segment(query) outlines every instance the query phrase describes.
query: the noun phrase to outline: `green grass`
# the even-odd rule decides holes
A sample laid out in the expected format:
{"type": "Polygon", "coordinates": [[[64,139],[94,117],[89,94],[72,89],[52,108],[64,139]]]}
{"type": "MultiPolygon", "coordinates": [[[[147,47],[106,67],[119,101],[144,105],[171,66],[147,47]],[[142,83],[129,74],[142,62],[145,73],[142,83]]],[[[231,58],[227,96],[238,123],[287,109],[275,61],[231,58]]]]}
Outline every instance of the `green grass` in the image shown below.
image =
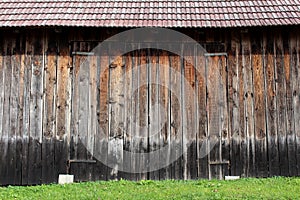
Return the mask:
{"type": "Polygon", "coordinates": [[[273,177],[275,178],[257,179],[251,178],[232,181],[222,181],[214,180],[210,181],[206,180],[184,181],[166,180],[168,181],[153,181],[147,180],[138,182],[134,182],[122,180],[118,181],[104,181],[79,183],[61,185],[54,184],[50,185],[32,186],[25,187],[18,186],[0,187],[0,199],[72,199],[70,200],[80,199],[153,199],[157,200],[162,199],[277,199],[300,199],[300,178],[293,178],[273,177]]]}

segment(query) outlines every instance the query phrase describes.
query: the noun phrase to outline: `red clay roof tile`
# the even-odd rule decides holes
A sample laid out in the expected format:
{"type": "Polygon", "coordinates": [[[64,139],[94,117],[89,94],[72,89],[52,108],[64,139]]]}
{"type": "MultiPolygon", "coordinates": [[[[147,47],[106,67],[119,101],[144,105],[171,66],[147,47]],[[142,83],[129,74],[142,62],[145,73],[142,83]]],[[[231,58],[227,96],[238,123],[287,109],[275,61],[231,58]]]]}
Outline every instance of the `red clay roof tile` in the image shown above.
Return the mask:
{"type": "Polygon", "coordinates": [[[290,25],[300,25],[300,0],[197,0],[116,0],[112,1],[102,0],[3,0],[0,4],[0,27],[21,26],[79,26],[102,27],[116,26],[117,27],[136,27],[140,26],[147,27],[228,27],[251,26],[290,25]]]}

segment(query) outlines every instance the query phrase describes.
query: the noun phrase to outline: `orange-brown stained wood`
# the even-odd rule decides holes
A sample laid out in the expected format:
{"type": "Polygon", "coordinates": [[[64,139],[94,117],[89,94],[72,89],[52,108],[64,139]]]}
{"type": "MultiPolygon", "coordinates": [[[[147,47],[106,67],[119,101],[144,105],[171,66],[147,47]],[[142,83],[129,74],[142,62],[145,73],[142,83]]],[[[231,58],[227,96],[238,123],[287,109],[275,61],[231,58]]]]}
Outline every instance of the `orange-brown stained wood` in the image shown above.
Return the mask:
{"type": "Polygon", "coordinates": [[[275,82],[275,75],[274,68],[275,70],[274,61],[274,40],[268,40],[266,36],[264,36],[263,41],[263,48],[265,52],[264,58],[266,75],[265,73],[266,91],[266,121],[268,129],[267,128],[268,142],[268,146],[269,166],[270,174],[275,175],[279,175],[279,164],[278,143],[277,136],[276,105],[275,82]]]}
{"type": "MultiPolygon", "coordinates": [[[[49,138],[53,137],[56,133],[56,108],[55,104],[56,98],[56,84],[57,76],[56,78],[57,58],[56,46],[51,46],[55,44],[52,43],[48,44],[46,51],[45,76],[45,96],[44,103],[45,101],[44,111],[45,115],[44,120],[45,120],[44,125],[44,136],[45,138],[49,138]]],[[[49,38],[50,42],[52,42],[52,40],[49,38]]]]}
{"type": "Polygon", "coordinates": [[[254,90],[254,120],[255,124],[256,152],[256,166],[257,176],[263,177],[267,176],[267,158],[266,129],[265,106],[265,99],[264,76],[264,70],[262,56],[261,41],[259,37],[254,37],[252,41],[252,56],[251,54],[253,72],[254,90]]]}
{"type": "Polygon", "coordinates": [[[62,139],[65,134],[66,126],[66,106],[70,106],[66,104],[67,96],[69,91],[67,91],[68,87],[68,81],[70,62],[70,56],[69,46],[65,43],[68,41],[62,41],[59,43],[60,47],[60,51],[57,60],[57,83],[56,114],[56,134],[60,140],[61,139],[62,139]]]}
{"type": "Polygon", "coordinates": [[[259,54],[254,53],[252,56],[253,71],[254,77],[254,82],[255,82],[254,86],[255,114],[255,130],[256,138],[259,139],[264,139],[266,135],[265,128],[265,119],[264,94],[264,86],[263,73],[262,56],[259,54]]]}

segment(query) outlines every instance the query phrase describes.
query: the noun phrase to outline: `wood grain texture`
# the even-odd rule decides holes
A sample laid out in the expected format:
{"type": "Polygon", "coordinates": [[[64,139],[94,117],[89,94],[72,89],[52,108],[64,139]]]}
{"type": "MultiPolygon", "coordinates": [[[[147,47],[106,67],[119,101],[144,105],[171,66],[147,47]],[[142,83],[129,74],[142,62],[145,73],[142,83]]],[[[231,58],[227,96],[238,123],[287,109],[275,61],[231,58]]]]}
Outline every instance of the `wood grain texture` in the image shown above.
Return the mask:
{"type": "Polygon", "coordinates": [[[230,171],[231,175],[240,175],[241,173],[240,162],[241,164],[241,157],[239,156],[240,152],[240,144],[241,140],[240,129],[240,116],[239,103],[240,105],[239,96],[239,87],[242,85],[239,85],[239,74],[241,73],[239,67],[239,46],[237,37],[236,33],[232,33],[230,43],[231,46],[227,48],[229,52],[228,59],[228,77],[229,75],[228,82],[228,94],[230,122],[230,129],[231,133],[230,137],[231,139],[230,143],[231,147],[230,152],[230,171]]]}
{"type": "Polygon", "coordinates": [[[139,136],[139,152],[141,153],[139,156],[139,170],[141,171],[140,176],[140,178],[144,180],[147,179],[147,165],[148,159],[149,159],[147,154],[148,152],[148,125],[149,127],[148,117],[149,113],[148,108],[149,101],[148,92],[148,73],[147,56],[147,52],[145,49],[141,49],[143,50],[140,50],[140,59],[138,68],[139,78],[138,86],[139,94],[139,120],[138,125],[139,129],[140,129],[138,134],[139,136]]]}
{"type": "MultiPolygon", "coordinates": [[[[285,77],[286,85],[286,128],[287,140],[288,158],[289,172],[289,176],[296,176],[297,174],[297,168],[294,166],[297,166],[296,153],[295,133],[294,130],[294,122],[293,117],[294,119],[293,108],[293,77],[296,74],[292,74],[292,58],[291,54],[290,41],[288,37],[282,37],[283,42],[284,64],[285,77]]],[[[289,33],[284,31],[283,30],[282,35],[289,35],[289,33]]]]}
{"type": "Polygon", "coordinates": [[[277,32],[274,39],[274,47],[275,69],[276,89],[277,105],[277,109],[276,107],[277,115],[277,124],[278,136],[277,134],[278,140],[278,146],[280,166],[280,175],[284,176],[288,176],[289,172],[288,159],[288,155],[286,139],[287,134],[286,131],[286,120],[285,122],[286,116],[286,90],[285,71],[283,49],[283,43],[281,35],[281,32],[277,32]]]}
{"type": "Polygon", "coordinates": [[[245,73],[244,71],[245,104],[245,113],[246,123],[247,145],[247,158],[248,162],[247,167],[247,171],[246,175],[249,176],[255,176],[255,146],[254,125],[254,117],[253,84],[253,77],[250,52],[251,50],[251,46],[250,41],[249,34],[243,36],[242,40],[242,48],[243,62],[245,73]]]}
{"type": "Polygon", "coordinates": [[[32,69],[31,70],[31,75],[30,98],[30,105],[29,126],[30,130],[29,151],[29,159],[30,165],[28,177],[29,179],[29,184],[41,183],[42,169],[42,154],[41,156],[42,150],[42,125],[43,99],[42,101],[43,93],[43,77],[44,73],[43,52],[43,42],[44,32],[39,32],[41,33],[36,34],[35,38],[32,43],[33,47],[32,57],[31,64],[32,69]]]}
{"type": "MultiPolygon", "coordinates": [[[[123,157],[123,168],[127,170],[126,174],[125,179],[130,180],[132,180],[131,165],[131,159],[132,155],[131,152],[133,151],[132,147],[132,143],[131,143],[133,135],[132,110],[132,81],[133,83],[132,77],[133,69],[131,56],[130,52],[125,55],[125,61],[124,82],[124,129],[123,138],[124,136],[123,145],[124,154],[123,157]]],[[[127,49],[130,46],[126,46],[127,49]]]]}
{"type": "MultiPolygon", "coordinates": [[[[183,178],[182,157],[183,150],[182,143],[182,125],[181,127],[182,119],[181,111],[182,109],[181,104],[181,100],[182,96],[177,94],[180,94],[181,86],[181,78],[180,74],[181,66],[181,60],[179,56],[180,55],[171,55],[170,62],[171,72],[171,78],[170,76],[171,84],[171,92],[170,101],[171,105],[170,116],[170,123],[171,127],[170,134],[171,134],[170,139],[170,143],[172,148],[171,157],[176,159],[175,160],[172,165],[172,178],[175,179],[181,179],[183,178]]],[[[174,48],[178,48],[178,45],[177,47],[174,48]]]]}
{"type": "Polygon", "coordinates": [[[159,68],[160,70],[159,61],[159,51],[157,50],[153,50],[151,49],[148,55],[149,55],[149,79],[151,84],[149,86],[149,114],[150,118],[149,125],[149,161],[150,167],[149,178],[153,180],[159,180],[160,178],[159,173],[160,159],[159,155],[160,145],[159,123],[159,94],[159,84],[158,86],[159,80],[159,68]]]}
{"type": "Polygon", "coordinates": [[[54,143],[53,138],[56,134],[56,116],[55,118],[56,110],[55,102],[56,100],[56,83],[57,53],[57,46],[55,40],[55,36],[52,34],[47,34],[45,41],[44,47],[45,51],[45,63],[44,86],[44,97],[43,95],[44,102],[43,111],[44,115],[43,120],[43,135],[42,152],[42,156],[45,160],[42,167],[42,181],[46,183],[51,183],[56,182],[55,169],[54,158],[55,160],[54,143]]]}
{"type": "Polygon", "coordinates": [[[16,162],[16,184],[21,185],[22,183],[22,164],[23,166],[22,159],[22,149],[24,144],[23,143],[23,131],[22,133],[23,125],[23,120],[24,100],[24,81],[25,61],[25,55],[24,57],[25,51],[25,37],[20,35],[18,43],[17,41],[18,46],[17,50],[17,54],[19,54],[18,58],[19,74],[19,79],[18,90],[19,94],[18,95],[18,108],[19,106],[18,112],[18,116],[16,144],[16,160],[19,162],[16,162]]]}
{"type": "Polygon", "coordinates": [[[168,56],[168,52],[162,51],[159,57],[159,66],[158,64],[159,70],[159,105],[160,109],[158,113],[159,113],[159,127],[161,127],[160,134],[159,143],[160,153],[159,157],[161,166],[165,166],[159,170],[160,179],[162,180],[171,178],[171,170],[169,165],[170,159],[170,103],[169,98],[170,70],[170,65],[168,56]]]}
{"type": "Polygon", "coordinates": [[[198,177],[201,178],[208,178],[208,155],[207,142],[208,138],[207,127],[207,91],[206,68],[205,61],[206,59],[204,55],[203,50],[199,46],[196,53],[197,55],[196,71],[197,69],[196,78],[197,82],[196,83],[196,92],[198,97],[197,106],[198,113],[197,120],[198,125],[197,146],[198,171],[198,177]]]}
{"type": "MultiPolygon", "coordinates": [[[[116,179],[119,177],[121,177],[119,173],[122,172],[118,170],[123,169],[123,140],[124,124],[123,120],[124,96],[124,88],[123,90],[124,82],[124,73],[123,69],[124,65],[122,56],[120,56],[115,52],[109,52],[113,55],[117,55],[114,60],[111,56],[110,67],[110,76],[109,80],[110,80],[109,84],[110,88],[109,101],[110,127],[108,147],[108,158],[109,166],[113,167],[110,173],[112,179],[116,179]]],[[[114,51],[112,48],[110,51],[114,51]]]]}
{"type": "Polygon", "coordinates": [[[16,47],[16,41],[11,39],[8,43],[7,54],[10,56],[7,56],[7,62],[8,70],[10,74],[7,75],[11,76],[9,78],[11,82],[9,88],[11,89],[4,91],[8,93],[7,96],[9,98],[9,102],[7,110],[9,112],[7,113],[9,122],[6,123],[10,125],[6,128],[7,140],[7,147],[6,158],[7,168],[6,172],[7,184],[14,184],[15,180],[15,166],[16,162],[15,157],[15,143],[16,125],[17,119],[16,121],[17,103],[17,84],[14,84],[16,80],[16,72],[17,68],[16,63],[14,52],[16,47]]]}
{"type": "Polygon", "coordinates": [[[98,145],[100,146],[99,148],[98,157],[99,155],[101,159],[100,161],[104,162],[99,166],[100,168],[99,170],[101,175],[101,179],[103,180],[107,180],[108,178],[108,169],[107,165],[105,165],[107,161],[107,157],[108,145],[107,145],[109,137],[109,132],[108,116],[109,90],[108,82],[109,78],[109,56],[107,49],[103,49],[102,52],[98,52],[100,53],[99,63],[100,61],[100,75],[99,80],[100,78],[99,85],[100,95],[98,105],[99,109],[99,113],[98,118],[99,128],[97,132],[99,138],[95,141],[99,141],[98,145]]]}
{"type": "Polygon", "coordinates": [[[265,72],[266,92],[267,96],[266,97],[266,111],[267,139],[268,146],[269,168],[269,173],[272,177],[280,174],[279,163],[278,145],[277,130],[277,126],[276,101],[275,82],[275,78],[274,53],[274,41],[267,39],[267,36],[264,36],[263,43],[263,47],[265,54],[264,53],[265,68],[266,74],[265,72]]]}
{"type": "Polygon", "coordinates": [[[260,29],[211,30],[202,32],[182,31],[196,38],[206,48],[207,52],[187,43],[172,43],[172,48],[181,49],[180,56],[160,49],[139,49],[141,44],[133,43],[121,43],[116,46],[105,46],[94,54],[90,52],[100,42],[120,30],[106,31],[95,29],[79,31],[75,28],[65,28],[62,34],[50,29],[35,29],[15,31],[7,30],[0,31],[0,91],[0,185],[15,184],[22,185],[57,182],[57,176],[61,173],[74,173],[76,181],[119,179],[121,178],[133,180],[148,179],[178,179],[221,178],[225,175],[239,175],[243,177],[299,176],[300,142],[299,70],[300,62],[299,27],[272,27],[272,30],[260,29]],[[118,53],[121,44],[125,44],[138,50],[113,58],[111,52],[118,53]],[[76,162],[68,165],[68,160],[98,160],[94,163],[76,162]],[[117,165],[108,167],[107,162],[115,163],[117,165]],[[122,168],[130,169],[127,173],[122,172],[122,168]],[[184,75],[178,77],[174,72],[184,75]]]}
{"type": "Polygon", "coordinates": [[[266,135],[266,131],[265,104],[265,96],[264,75],[265,71],[264,71],[261,45],[262,41],[259,37],[252,35],[251,44],[252,44],[251,48],[252,52],[251,57],[253,71],[254,91],[254,121],[255,125],[254,129],[255,133],[255,144],[256,142],[255,149],[256,153],[255,154],[256,162],[255,160],[256,166],[257,176],[264,177],[268,176],[267,153],[266,135]]]}
{"type": "MultiPolygon", "coordinates": [[[[9,122],[8,116],[9,110],[8,112],[9,104],[9,96],[8,96],[10,84],[10,78],[11,74],[9,72],[9,64],[8,60],[10,55],[8,51],[9,47],[9,43],[7,39],[6,41],[3,41],[2,62],[1,72],[2,72],[1,96],[2,100],[1,113],[1,120],[2,118],[1,125],[1,146],[0,148],[2,153],[1,154],[1,163],[6,163],[7,161],[8,135],[8,127],[7,122],[9,122]]],[[[8,182],[7,166],[5,165],[1,165],[0,170],[1,168],[1,184],[5,186],[8,182]]]]}
{"type": "MultiPolygon", "coordinates": [[[[300,110],[300,103],[299,99],[300,89],[300,81],[299,83],[300,73],[299,69],[300,63],[300,58],[299,54],[300,50],[299,44],[300,46],[300,37],[293,34],[295,36],[291,39],[290,43],[291,53],[291,65],[293,77],[292,79],[293,85],[293,108],[294,120],[295,142],[297,144],[299,144],[300,140],[300,114],[299,116],[300,110]]],[[[297,145],[296,150],[297,170],[298,177],[300,173],[299,167],[300,165],[299,159],[300,161],[300,150],[299,145],[297,145]]]]}

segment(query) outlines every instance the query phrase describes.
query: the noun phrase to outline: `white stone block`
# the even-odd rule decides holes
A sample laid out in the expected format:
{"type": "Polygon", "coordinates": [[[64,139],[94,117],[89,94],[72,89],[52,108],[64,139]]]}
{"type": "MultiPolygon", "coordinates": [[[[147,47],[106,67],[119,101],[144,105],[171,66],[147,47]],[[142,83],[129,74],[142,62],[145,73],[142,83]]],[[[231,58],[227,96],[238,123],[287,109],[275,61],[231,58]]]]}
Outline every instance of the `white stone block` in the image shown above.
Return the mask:
{"type": "Polygon", "coordinates": [[[58,183],[60,184],[64,184],[73,183],[74,181],[74,175],[64,174],[59,174],[58,183]]]}
{"type": "Polygon", "coordinates": [[[235,180],[240,179],[240,176],[225,176],[225,180],[235,180]]]}

